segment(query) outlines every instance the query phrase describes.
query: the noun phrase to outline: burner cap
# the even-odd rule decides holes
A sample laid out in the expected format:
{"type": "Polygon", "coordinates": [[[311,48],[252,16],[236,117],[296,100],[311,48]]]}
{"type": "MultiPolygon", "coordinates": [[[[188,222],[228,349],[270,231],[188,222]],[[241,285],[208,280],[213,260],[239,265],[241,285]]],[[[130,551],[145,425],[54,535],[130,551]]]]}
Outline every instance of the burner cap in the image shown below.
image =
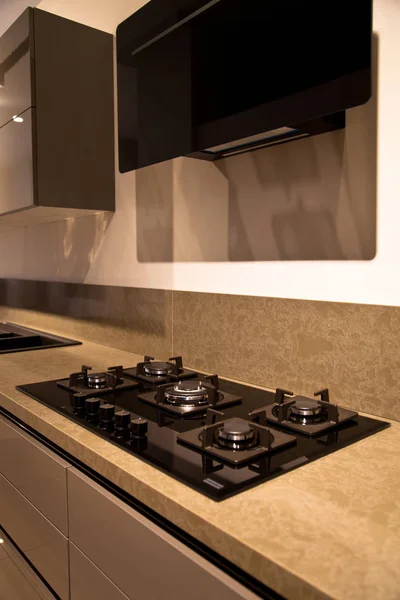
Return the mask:
{"type": "Polygon", "coordinates": [[[99,389],[106,388],[107,386],[107,382],[106,375],[103,371],[102,373],[88,373],[87,376],[87,384],[89,388],[94,389],[99,389]]]}
{"type": "Polygon", "coordinates": [[[316,401],[302,396],[295,397],[295,403],[289,408],[290,414],[290,419],[297,422],[301,422],[305,424],[312,422],[318,421],[321,417],[323,410],[320,404],[316,401]]]}
{"type": "Polygon", "coordinates": [[[153,376],[163,376],[168,375],[171,371],[171,367],[168,363],[164,362],[148,362],[144,367],[144,371],[146,375],[153,376]]]}
{"type": "Polygon", "coordinates": [[[242,419],[230,419],[223,424],[223,427],[218,430],[218,434],[219,438],[226,440],[238,442],[242,441],[246,441],[254,439],[255,435],[255,430],[252,428],[250,423],[242,419]]]}
{"type": "Polygon", "coordinates": [[[216,437],[216,441],[218,445],[231,450],[246,450],[256,445],[257,441],[256,431],[251,425],[251,423],[239,418],[234,418],[227,421],[217,430],[216,437]]]}
{"type": "Polygon", "coordinates": [[[201,381],[193,380],[181,382],[165,390],[165,401],[170,404],[181,406],[200,406],[208,403],[208,394],[207,390],[203,385],[201,381]]]}

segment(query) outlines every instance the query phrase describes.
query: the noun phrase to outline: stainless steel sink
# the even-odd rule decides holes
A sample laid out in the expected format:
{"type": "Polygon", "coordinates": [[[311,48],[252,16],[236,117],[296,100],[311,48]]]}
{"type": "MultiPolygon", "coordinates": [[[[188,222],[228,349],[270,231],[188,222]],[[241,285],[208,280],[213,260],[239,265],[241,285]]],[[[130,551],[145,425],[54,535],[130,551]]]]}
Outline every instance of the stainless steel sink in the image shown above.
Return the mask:
{"type": "Polygon", "coordinates": [[[45,332],[39,331],[9,323],[0,323],[0,353],[6,353],[33,350],[82,344],[81,342],[49,334],[45,332]]]}

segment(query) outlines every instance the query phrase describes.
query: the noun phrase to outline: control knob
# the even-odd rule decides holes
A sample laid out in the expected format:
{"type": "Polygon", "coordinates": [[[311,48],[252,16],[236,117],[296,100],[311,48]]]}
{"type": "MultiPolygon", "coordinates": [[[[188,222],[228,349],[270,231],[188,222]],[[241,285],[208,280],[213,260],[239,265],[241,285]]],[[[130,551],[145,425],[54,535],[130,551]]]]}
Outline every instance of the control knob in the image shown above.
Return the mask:
{"type": "Polygon", "coordinates": [[[98,421],[99,417],[100,400],[101,399],[93,397],[95,398],[87,398],[85,402],[86,416],[86,417],[88,421],[93,423],[98,421]]]}
{"type": "Polygon", "coordinates": [[[85,407],[86,409],[85,400],[85,396],[86,395],[77,393],[73,395],[72,400],[72,405],[73,411],[76,415],[84,417],[85,413],[85,407]]]}
{"type": "Polygon", "coordinates": [[[99,424],[101,429],[112,431],[114,425],[113,422],[114,416],[114,412],[115,408],[113,404],[106,403],[101,405],[99,409],[99,424]]]}
{"type": "Polygon", "coordinates": [[[131,416],[129,411],[121,410],[115,413],[114,423],[115,429],[115,437],[124,441],[129,439],[130,435],[129,429],[130,421],[131,416]]]}
{"type": "Polygon", "coordinates": [[[133,419],[132,419],[130,423],[130,428],[132,435],[136,438],[143,437],[146,435],[148,428],[148,424],[147,420],[141,417],[137,417],[133,419]]]}

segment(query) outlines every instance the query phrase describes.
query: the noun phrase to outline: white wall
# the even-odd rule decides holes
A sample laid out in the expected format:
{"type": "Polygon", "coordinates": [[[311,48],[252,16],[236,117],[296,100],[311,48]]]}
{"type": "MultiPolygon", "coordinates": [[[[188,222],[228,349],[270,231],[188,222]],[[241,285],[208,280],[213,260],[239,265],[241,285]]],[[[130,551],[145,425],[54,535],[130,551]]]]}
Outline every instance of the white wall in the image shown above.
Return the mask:
{"type": "MultiPolygon", "coordinates": [[[[400,260],[399,228],[400,218],[400,164],[398,146],[400,138],[400,35],[400,2],[396,0],[374,0],[374,29],[377,41],[377,91],[372,102],[349,112],[346,132],[336,132],[212,164],[181,159],[132,173],[117,176],[117,212],[111,219],[100,216],[0,233],[0,276],[199,291],[379,304],[400,305],[400,279],[398,275],[400,260]],[[373,258],[375,227],[377,231],[377,255],[373,258]]],[[[113,33],[118,23],[144,3],[139,0],[41,0],[38,7],[113,33]]]]}

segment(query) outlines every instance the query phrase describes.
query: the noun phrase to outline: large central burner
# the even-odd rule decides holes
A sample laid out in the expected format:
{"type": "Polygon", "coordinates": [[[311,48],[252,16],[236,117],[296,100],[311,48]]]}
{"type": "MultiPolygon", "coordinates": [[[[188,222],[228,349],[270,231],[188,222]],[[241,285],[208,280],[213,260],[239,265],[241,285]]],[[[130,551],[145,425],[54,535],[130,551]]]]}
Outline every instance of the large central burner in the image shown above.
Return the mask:
{"type": "Polygon", "coordinates": [[[198,414],[205,413],[208,408],[216,408],[239,404],[241,403],[241,398],[232,394],[225,392],[219,391],[219,380],[217,375],[204,376],[202,379],[192,379],[180,380],[159,385],[151,391],[138,394],[138,398],[143,401],[162,409],[181,418],[189,418],[194,415],[198,414]]]}
{"type": "Polygon", "coordinates": [[[296,396],[294,404],[290,406],[289,411],[289,419],[297,423],[301,423],[306,424],[318,422],[320,421],[322,416],[323,410],[321,405],[315,400],[300,396],[296,396]]]}
{"type": "Polygon", "coordinates": [[[209,404],[207,387],[204,387],[201,381],[193,380],[195,381],[186,381],[180,382],[172,387],[165,389],[165,402],[172,405],[190,407],[199,406],[209,404]]]}
{"type": "Polygon", "coordinates": [[[249,422],[238,418],[234,418],[224,422],[223,426],[217,430],[217,443],[222,446],[235,450],[244,450],[250,447],[256,443],[256,432],[249,422]]]}
{"type": "Polygon", "coordinates": [[[157,377],[164,377],[171,373],[172,369],[171,365],[165,362],[150,362],[144,365],[144,374],[157,377]]]}
{"type": "Polygon", "coordinates": [[[107,387],[107,380],[105,372],[96,373],[92,373],[88,372],[87,375],[87,387],[91,389],[103,389],[107,387]]]}

